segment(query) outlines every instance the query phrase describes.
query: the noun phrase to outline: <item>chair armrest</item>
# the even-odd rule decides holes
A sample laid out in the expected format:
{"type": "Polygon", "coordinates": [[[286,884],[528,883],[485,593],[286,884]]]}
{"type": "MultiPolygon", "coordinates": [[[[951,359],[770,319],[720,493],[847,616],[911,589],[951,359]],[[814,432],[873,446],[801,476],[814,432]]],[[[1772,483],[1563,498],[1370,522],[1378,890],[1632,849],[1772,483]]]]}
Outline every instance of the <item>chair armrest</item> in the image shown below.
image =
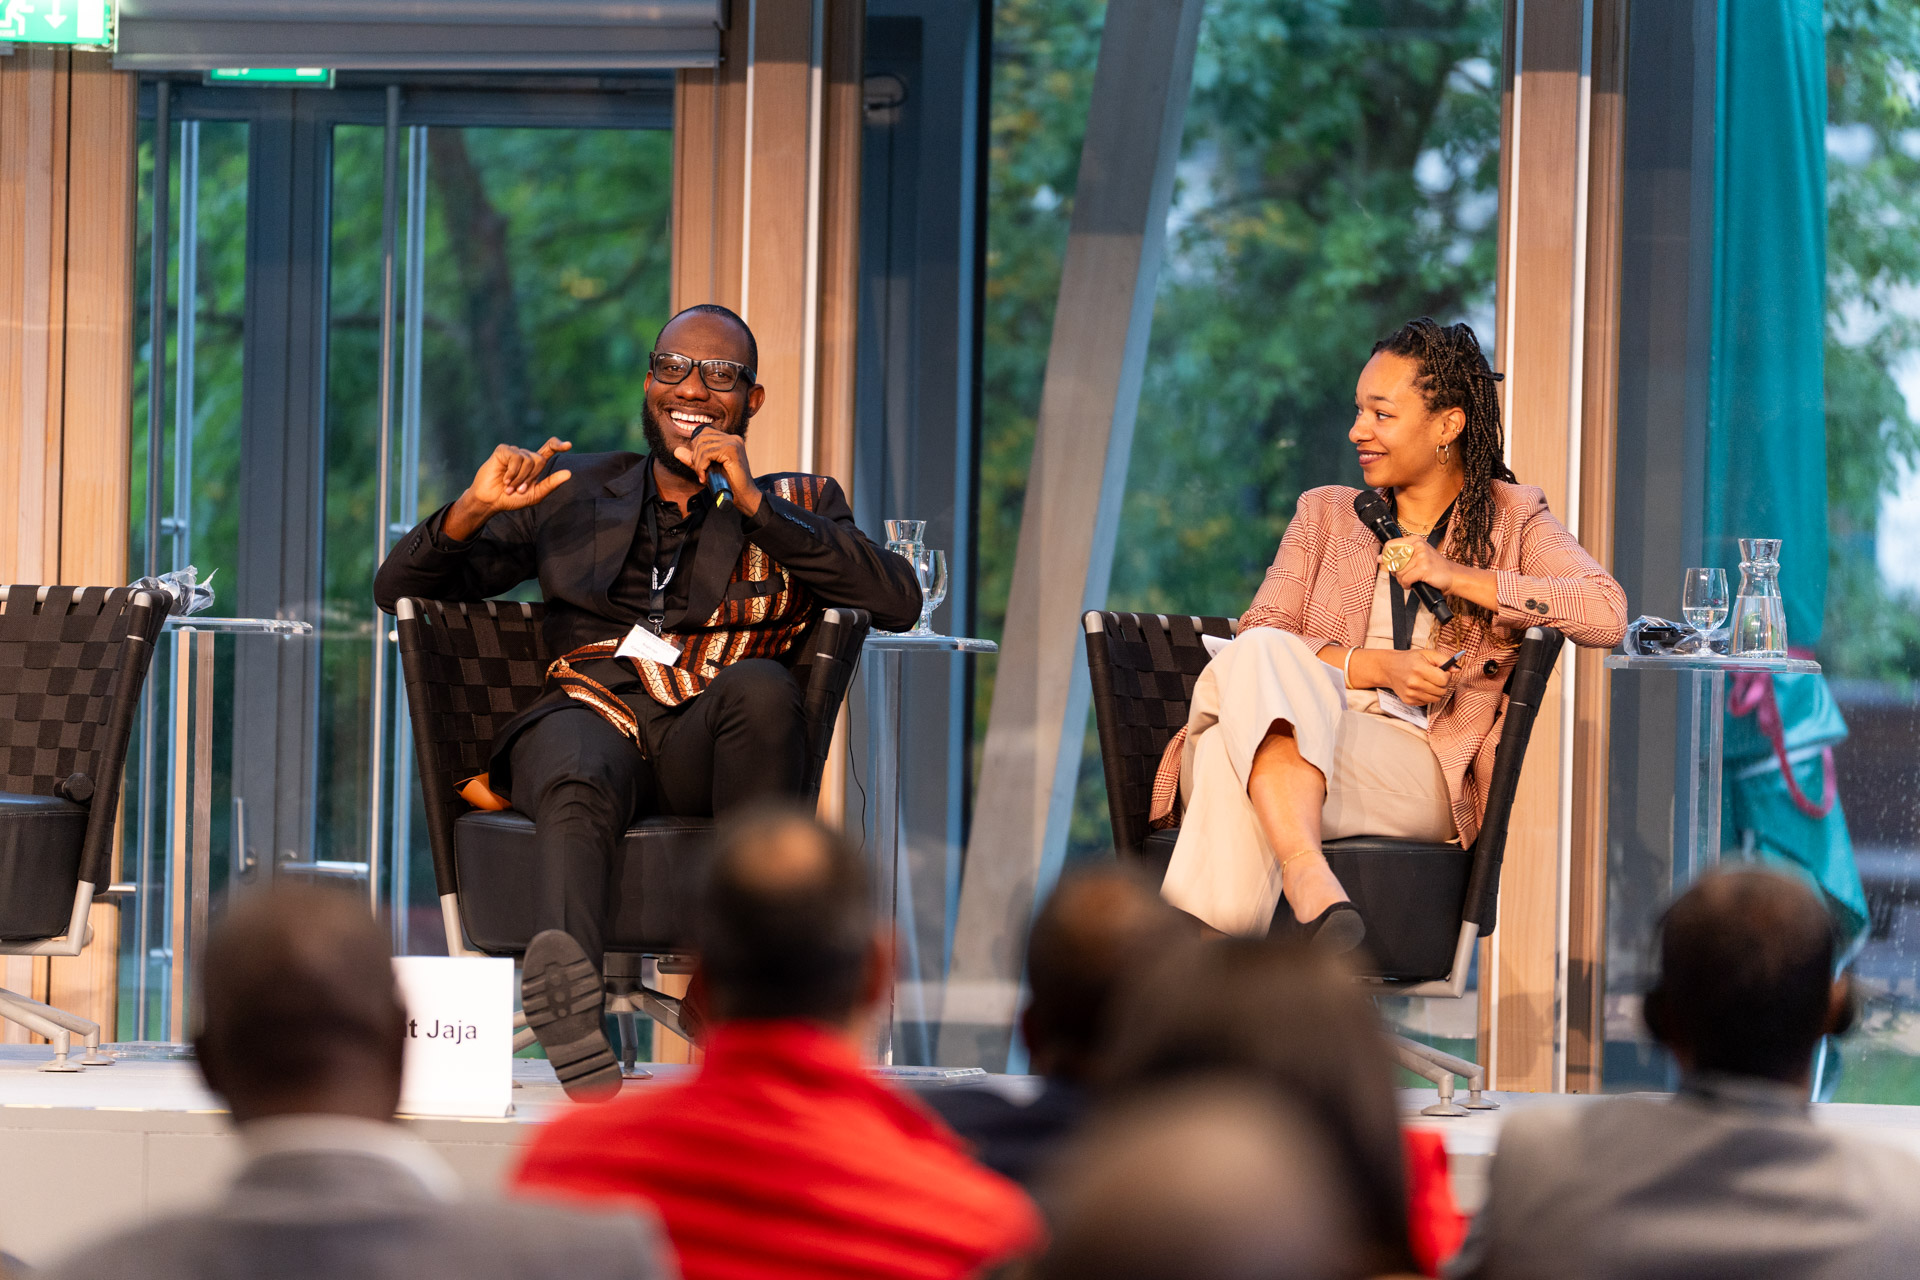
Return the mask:
{"type": "Polygon", "coordinates": [[[1492,935],[1496,922],[1499,883],[1509,822],[1527,746],[1548,682],[1564,642],[1563,634],[1548,627],[1530,627],[1524,635],[1516,665],[1507,683],[1507,703],[1482,825],[1475,844],[1473,869],[1469,880],[1464,920],[1478,926],[1481,936],[1492,935]]]}
{"type": "Polygon", "coordinates": [[[808,673],[803,699],[808,755],[806,782],[808,796],[818,794],[839,711],[850,684],[871,624],[871,614],[861,609],[833,607],[823,610],[820,621],[810,633],[802,660],[808,673]]]}

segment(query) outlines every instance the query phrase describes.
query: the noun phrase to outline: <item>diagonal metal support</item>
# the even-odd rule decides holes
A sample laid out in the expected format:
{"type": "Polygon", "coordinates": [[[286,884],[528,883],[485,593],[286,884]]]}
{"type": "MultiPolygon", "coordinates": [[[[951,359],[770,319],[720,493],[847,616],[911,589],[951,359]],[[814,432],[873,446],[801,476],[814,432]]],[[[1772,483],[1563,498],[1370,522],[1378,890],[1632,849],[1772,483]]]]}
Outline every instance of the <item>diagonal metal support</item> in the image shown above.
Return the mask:
{"type": "Polygon", "coordinates": [[[1017,1006],[1026,930],[1036,896],[1051,887],[1063,855],[1090,696],[1078,622],[1083,610],[1104,605],[1146,352],[1167,214],[1188,96],[1202,0],[1111,0],[1107,8],[1057,305],[965,872],[938,1057],[944,1065],[1005,1065],[1017,1006]]]}

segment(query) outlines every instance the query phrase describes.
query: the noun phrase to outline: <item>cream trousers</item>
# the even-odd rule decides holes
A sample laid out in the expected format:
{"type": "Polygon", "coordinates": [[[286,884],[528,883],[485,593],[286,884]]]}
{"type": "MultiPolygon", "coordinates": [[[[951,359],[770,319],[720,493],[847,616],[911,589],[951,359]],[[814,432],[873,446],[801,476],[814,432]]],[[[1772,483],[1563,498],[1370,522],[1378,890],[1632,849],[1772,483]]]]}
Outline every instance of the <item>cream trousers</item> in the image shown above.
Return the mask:
{"type": "Polygon", "coordinates": [[[1440,841],[1456,839],[1445,779],[1424,734],[1384,715],[1348,709],[1341,670],[1321,661],[1300,637],[1275,627],[1246,630],[1209,663],[1195,686],[1181,766],[1182,823],[1162,891],[1167,901],[1225,933],[1258,936],[1266,932],[1282,894],[1278,860],[1260,827],[1247,792],[1254,754],[1278,720],[1291,725],[1301,757],[1319,771],[1328,784],[1321,816],[1323,841],[1361,835],[1440,841]]]}

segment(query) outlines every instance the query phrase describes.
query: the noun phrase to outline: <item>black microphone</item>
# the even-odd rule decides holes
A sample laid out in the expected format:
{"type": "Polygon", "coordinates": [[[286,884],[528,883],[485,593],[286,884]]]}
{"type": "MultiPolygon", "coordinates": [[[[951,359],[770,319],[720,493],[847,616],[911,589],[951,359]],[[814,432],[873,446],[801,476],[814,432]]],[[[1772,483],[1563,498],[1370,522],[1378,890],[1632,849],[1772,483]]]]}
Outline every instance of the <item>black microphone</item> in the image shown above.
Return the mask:
{"type": "MultiPolygon", "coordinates": [[[[1355,497],[1353,504],[1354,512],[1364,524],[1373,531],[1382,544],[1390,540],[1407,536],[1393,515],[1386,502],[1374,490],[1364,489],[1355,497]]],[[[1439,623],[1444,624],[1451,621],[1453,615],[1444,595],[1429,583],[1417,582],[1410,588],[1416,597],[1430,612],[1439,623]]]]}
{"type": "MultiPolygon", "coordinates": [[[[723,509],[734,504],[734,496],[730,482],[717,464],[709,468],[706,478],[706,485],[713,496],[715,509],[723,509]]],[[[693,432],[690,438],[695,437],[710,424],[704,424],[693,432]]]]}

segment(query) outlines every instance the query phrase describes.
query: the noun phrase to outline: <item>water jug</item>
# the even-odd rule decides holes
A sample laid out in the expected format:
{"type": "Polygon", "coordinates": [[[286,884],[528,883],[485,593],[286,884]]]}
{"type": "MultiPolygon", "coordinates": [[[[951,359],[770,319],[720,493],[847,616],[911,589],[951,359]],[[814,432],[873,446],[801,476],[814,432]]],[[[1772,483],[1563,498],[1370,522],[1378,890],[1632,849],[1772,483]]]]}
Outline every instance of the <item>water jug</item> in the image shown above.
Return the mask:
{"type": "Polygon", "coordinates": [[[1754,658],[1786,658],[1788,645],[1784,605],[1778,584],[1780,539],[1739,539],[1742,554],[1740,587],[1733,611],[1728,650],[1732,656],[1754,658]]]}

